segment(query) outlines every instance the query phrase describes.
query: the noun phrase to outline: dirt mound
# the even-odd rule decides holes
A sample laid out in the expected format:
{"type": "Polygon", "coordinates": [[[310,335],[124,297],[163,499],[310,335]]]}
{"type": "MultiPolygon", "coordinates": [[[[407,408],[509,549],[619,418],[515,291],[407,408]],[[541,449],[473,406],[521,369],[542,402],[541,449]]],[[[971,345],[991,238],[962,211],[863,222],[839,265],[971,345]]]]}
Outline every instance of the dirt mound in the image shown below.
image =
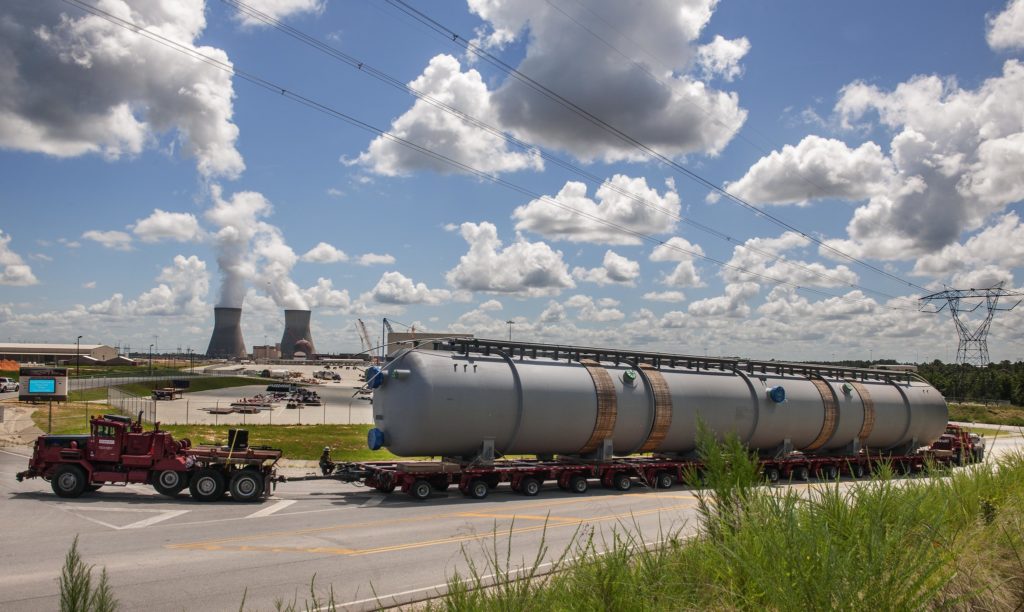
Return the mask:
{"type": "Polygon", "coordinates": [[[19,362],[11,360],[0,360],[0,371],[18,371],[19,367],[19,362]]]}

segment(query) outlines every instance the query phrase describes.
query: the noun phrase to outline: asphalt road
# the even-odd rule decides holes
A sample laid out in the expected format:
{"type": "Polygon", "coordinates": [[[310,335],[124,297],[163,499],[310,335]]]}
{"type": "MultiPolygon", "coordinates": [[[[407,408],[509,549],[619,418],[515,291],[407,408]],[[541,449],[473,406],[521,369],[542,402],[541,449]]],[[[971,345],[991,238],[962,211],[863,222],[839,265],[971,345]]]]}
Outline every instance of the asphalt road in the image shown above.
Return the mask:
{"type": "MultiPolygon", "coordinates": [[[[481,565],[496,547],[502,560],[510,541],[513,566],[534,558],[543,541],[548,547],[547,560],[559,555],[579,532],[594,529],[598,542],[608,541],[613,530],[639,532],[645,541],[653,541],[670,531],[694,529],[696,500],[692,491],[682,487],[656,491],[638,488],[623,494],[594,487],[585,495],[567,494],[548,484],[538,498],[525,498],[502,487],[483,500],[469,500],[453,489],[420,503],[398,492],[388,495],[330,481],[281,483],[274,497],[259,504],[193,503],[186,495],[172,501],[143,486],[108,487],[75,500],[57,499],[41,479],[17,484],[13,475],[25,467],[26,448],[0,448],[0,523],[3,533],[0,562],[0,610],[57,610],[57,577],[66,552],[76,534],[85,562],[106,568],[118,599],[128,610],[237,610],[245,593],[246,609],[271,610],[276,600],[297,598],[303,608],[313,576],[321,594],[331,587],[342,609],[369,609],[435,594],[455,571],[465,573],[467,556],[481,565]]],[[[1024,447],[1024,439],[1018,436],[997,439],[994,451],[1024,447]]],[[[778,485],[805,489],[815,484],[778,485]]]]}

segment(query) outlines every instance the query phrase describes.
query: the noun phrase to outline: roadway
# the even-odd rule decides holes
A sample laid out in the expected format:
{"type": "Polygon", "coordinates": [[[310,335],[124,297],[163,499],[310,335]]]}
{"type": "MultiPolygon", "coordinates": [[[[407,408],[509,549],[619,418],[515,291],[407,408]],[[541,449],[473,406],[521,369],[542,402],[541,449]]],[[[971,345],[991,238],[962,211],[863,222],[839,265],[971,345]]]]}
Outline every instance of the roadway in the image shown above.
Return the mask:
{"type": "MultiPolygon", "coordinates": [[[[548,547],[546,562],[558,556],[580,532],[595,531],[597,542],[609,541],[613,530],[638,532],[645,541],[654,541],[673,531],[691,532],[696,522],[696,496],[684,487],[655,491],[638,487],[624,494],[594,487],[585,495],[566,494],[548,483],[539,497],[527,498],[509,491],[504,485],[484,500],[469,500],[453,489],[420,503],[398,492],[387,495],[356,486],[328,481],[283,482],[273,497],[260,504],[194,503],[185,495],[173,500],[158,495],[146,486],[108,487],[75,500],[57,499],[43,480],[16,483],[14,473],[25,468],[27,448],[11,447],[0,450],[0,522],[4,533],[0,556],[0,609],[10,611],[58,609],[56,576],[76,534],[84,561],[107,570],[116,595],[125,608],[152,611],[238,609],[245,593],[246,609],[273,610],[275,600],[297,598],[300,609],[309,598],[309,583],[315,574],[318,593],[332,589],[340,609],[360,610],[416,600],[440,592],[453,572],[466,573],[468,556],[481,568],[496,550],[502,560],[509,545],[513,567],[533,560],[543,543],[548,547]]],[[[994,452],[1024,447],[1024,438],[1018,435],[988,442],[994,452]]],[[[816,484],[784,484],[806,490],[816,484]]]]}

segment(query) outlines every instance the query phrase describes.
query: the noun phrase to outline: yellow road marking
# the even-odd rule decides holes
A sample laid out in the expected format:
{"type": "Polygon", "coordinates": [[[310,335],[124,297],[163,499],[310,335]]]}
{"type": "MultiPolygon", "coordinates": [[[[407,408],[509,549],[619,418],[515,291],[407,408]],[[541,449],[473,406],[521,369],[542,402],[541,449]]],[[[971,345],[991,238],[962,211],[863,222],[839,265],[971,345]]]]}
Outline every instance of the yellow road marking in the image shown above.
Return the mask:
{"type": "Polygon", "coordinates": [[[461,517],[476,518],[511,519],[534,520],[547,521],[551,522],[578,521],[580,517],[563,517],[547,515],[536,515],[518,514],[512,513],[508,514],[504,513],[478,513],[466,512],[459,515],[461,517]]]}
{"type": "MultiPolygon", "coordinates": [[[[340,547],[308,547],[263,545],[245,545],[229,546],[225,541],[215,541],[167,545],[166,548],[177,549],[216,551],[306,553],[358,556],[400,551],[446,544],[465,542],[492,537],[487,533],[482,534],[478,533],[363,549],[355,549],[340,547]]],[[[550,521],[544,524],[503,530],[498,533],[512,535],[562,527],[576,526],[589,523],[598,523],[627,518],[631,518],[691,507],[692,503],[592,517],[560,517],[522,516],[513,514],[459,513],[466,518],[524,518],[532,520],[544,519],[550,521]]],[[[257,534],[248,537],[252,539],[265,539],[279,534],[257,534]]],[[[303,530],[282,535],[300,535],[313,530],[303,530]]]]}

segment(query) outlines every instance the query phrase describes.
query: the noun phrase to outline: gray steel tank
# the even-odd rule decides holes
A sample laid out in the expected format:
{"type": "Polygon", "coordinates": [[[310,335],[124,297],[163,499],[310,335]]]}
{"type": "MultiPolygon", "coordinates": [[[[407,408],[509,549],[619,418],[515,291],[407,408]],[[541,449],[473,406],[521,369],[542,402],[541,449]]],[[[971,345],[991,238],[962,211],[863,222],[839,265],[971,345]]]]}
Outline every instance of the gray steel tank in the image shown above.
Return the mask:
{"type": "Polygon", "coordinates": [[[482,352],[422,349],[403,350],[382,370],[371,369],[366,379],[376,388],[373,404],[375,426],[367,439],[371,448],[385,447],[398,456],[470,457],[489,440],[499,454],[562,455],[625,455],[648,452],[685,455],[695,451],[698,419],[720,436],[734,432],[747,446],[766,452],[793,450],[823,454],[847,454],[859,450],[909,452],[934,441],[944,431],[948,416],[945,400],[935,388],[913,374],[821,366],[598,351],[551,350],[547,345],[500,345],[482,352]]]}

